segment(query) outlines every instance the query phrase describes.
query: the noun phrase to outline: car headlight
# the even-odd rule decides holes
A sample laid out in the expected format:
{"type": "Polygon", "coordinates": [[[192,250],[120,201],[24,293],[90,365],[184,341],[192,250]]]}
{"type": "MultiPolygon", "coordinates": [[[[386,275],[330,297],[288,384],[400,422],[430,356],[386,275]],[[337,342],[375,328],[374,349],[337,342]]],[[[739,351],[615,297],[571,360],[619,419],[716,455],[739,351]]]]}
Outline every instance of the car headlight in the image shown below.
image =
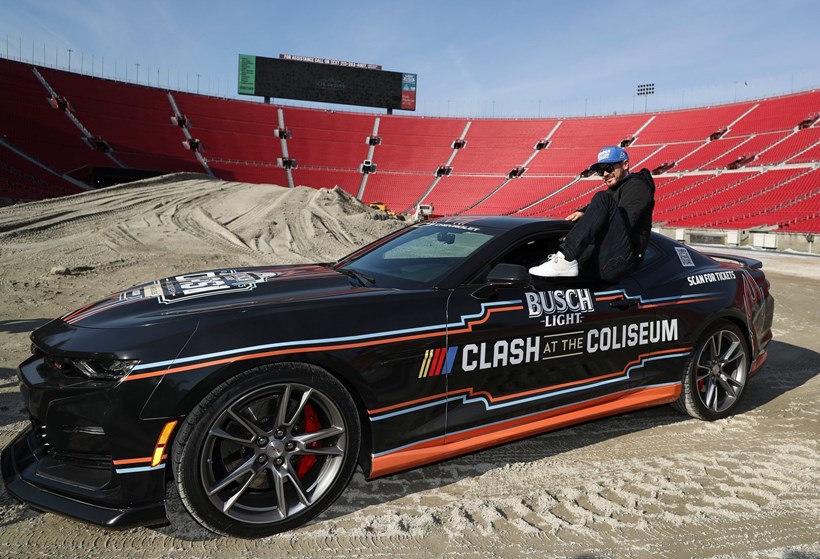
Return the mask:
{"type": "Polygon", "coordinates": [[[91,359],[71,359],[71,363],[74,369],[87,378],[95,380],[118,380],[123,378],[129,374],[139,362],[138,360],[91,359]]]}

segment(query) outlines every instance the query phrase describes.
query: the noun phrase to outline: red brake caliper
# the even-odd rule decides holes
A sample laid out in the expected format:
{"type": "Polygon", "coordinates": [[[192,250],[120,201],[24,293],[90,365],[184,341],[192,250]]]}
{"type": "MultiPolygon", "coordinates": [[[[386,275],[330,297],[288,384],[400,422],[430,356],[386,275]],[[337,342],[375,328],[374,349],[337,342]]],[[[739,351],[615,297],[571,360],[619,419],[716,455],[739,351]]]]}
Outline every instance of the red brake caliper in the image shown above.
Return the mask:
{"type": "MultiPolygon", "coordinates": [[[[306,403],[304,410],[304,432],[308,433],[317,431],[322,427],[318,417],[310,403],[306,403]]],[[[317,457],[313,455],[305,455],[300,458],[297,468],[297,476],[300,478],[304,477],[317,461],[317,457]]],[[[315,447],[319,444],[316,442],[308,444],[309,447],[315,447]]]]}

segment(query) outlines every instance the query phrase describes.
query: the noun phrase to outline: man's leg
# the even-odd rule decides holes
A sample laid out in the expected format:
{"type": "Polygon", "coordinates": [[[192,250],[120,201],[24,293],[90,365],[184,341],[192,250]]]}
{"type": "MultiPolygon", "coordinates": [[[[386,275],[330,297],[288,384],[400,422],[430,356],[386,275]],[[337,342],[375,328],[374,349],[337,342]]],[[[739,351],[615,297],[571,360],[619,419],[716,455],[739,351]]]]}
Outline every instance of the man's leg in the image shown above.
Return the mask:
{"type": "Polygon", "coordinates": [[[600,191],[594,195],[583,216],[575,224],[565,238],[560,248],[566,259],[571,261],[580,259],[590,246],[599,246],[602,236],[610,226],[611,222],[618,212],[618,207],[614,198],[605,191],[600,191]]]}
{"type": "Polygon", "coordinates": [[[578,276],[578,261],[581,260],[589,271],[607,281],[615,281],[633,268],[634,259],[628,225],[628,219],[613,197],[604,190],[594,195],[582,218],[577,221],[565,238],[557,254],[550,256],[548,261],[529,270],[531,274],[539,276],[578,276]]]}
{"type": "Polygon", "coordinates": [[[567,259],[588,258],[585,267],[605,281],[614,282],[634,269],[635,257],[629,230],[628,219],[623,209],[619,207],[612,196],[603,191],[596,194],[584,215],[566,237],[560,249],[567,259]],[[588,217],[592,218],[586,223],[588,217]]]}
{"type": "Polygon", "coordinates": [[[579,260],[587,259],[596,252],[600,237],[606,231],[613,216],[617,210],[617,205],[611,195],[602,191],[594,195],[583,216],[575,224],[566,236],[558,252],[549,256],[547,261],[529,270],[532,275],[544,277],[577,276],[579,268],[579,260]]]}

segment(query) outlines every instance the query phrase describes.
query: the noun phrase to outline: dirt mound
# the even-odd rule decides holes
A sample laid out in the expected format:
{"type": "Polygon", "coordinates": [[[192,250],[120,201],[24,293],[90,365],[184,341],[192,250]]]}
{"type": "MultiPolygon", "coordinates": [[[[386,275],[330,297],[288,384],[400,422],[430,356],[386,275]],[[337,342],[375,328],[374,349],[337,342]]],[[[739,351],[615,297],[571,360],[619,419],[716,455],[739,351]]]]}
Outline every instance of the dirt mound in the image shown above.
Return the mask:
{"type": "Polygon", "coordinates": [[[110,272],[128,268],[136,281],[208,267],[255,265],[306,262],[333,261],[372,240],[404,226],[403,222],[384,218],[386,214],[368,207],[338,187],[331,190],[302,187],[291,189],[280,186],[225,182],[200,175],[181,174],[146,180],[61,198],[0,209],[0,242],[4,264],[0,279],[22,281],[20,274],[39,276],[52,270],[110,272]]]}

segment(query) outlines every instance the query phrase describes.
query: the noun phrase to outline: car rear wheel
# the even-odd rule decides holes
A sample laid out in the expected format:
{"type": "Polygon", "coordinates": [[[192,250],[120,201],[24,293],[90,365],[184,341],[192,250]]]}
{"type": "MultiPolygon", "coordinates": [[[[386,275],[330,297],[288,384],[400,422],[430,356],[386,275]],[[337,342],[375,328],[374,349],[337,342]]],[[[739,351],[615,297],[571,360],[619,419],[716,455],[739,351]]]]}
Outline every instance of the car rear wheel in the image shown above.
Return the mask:
{"type": "Polygon", "coordinates": [[[723,418],[731,415],[738,404],[746,386],[750,362],[750,353],[746,339],[740,329],[733,323],[722,321],[705,330],[684,373],[682,394],[673,407],[696,418],[709,421],[723,418]]]}
{"type": "Polygon", "coordinates": [[[176,482],[181,499],[194,518],[208,529],[217,533],[242,537],[261,537],[288,530],[305,523],[327,508],[344,490],[356,466],[361,434],[356,407],[349,393],[337,379],[317,367],[303,364],[265,366],[248,371],[223,383],[197,405],[185,421],[174,444],[173,463],[176,482]]]}

